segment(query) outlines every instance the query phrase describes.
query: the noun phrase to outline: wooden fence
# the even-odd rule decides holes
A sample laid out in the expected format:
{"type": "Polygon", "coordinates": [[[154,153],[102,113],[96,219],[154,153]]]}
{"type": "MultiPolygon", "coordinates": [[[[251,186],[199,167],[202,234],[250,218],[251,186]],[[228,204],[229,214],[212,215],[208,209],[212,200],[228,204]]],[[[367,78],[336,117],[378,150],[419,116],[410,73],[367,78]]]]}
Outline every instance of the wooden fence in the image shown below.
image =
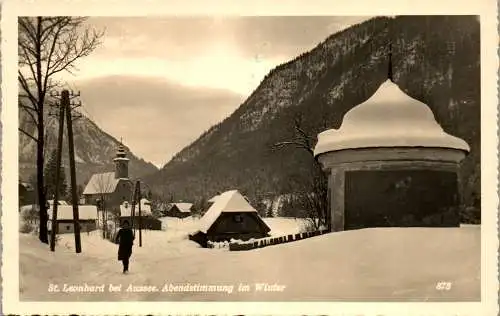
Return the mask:
{"type": "Polygon", "coordinates": [[[266,247],[268,246],[286,243],[300,240],[324,234],[328,232],[327,230],[318,230],[320,231],[307,232],[301,233],[291,234],[284,236],[263,238],[258,240],[246,242],[233,242],[229,243],[229,251],[242,251],[249,250],[266,247]]]}

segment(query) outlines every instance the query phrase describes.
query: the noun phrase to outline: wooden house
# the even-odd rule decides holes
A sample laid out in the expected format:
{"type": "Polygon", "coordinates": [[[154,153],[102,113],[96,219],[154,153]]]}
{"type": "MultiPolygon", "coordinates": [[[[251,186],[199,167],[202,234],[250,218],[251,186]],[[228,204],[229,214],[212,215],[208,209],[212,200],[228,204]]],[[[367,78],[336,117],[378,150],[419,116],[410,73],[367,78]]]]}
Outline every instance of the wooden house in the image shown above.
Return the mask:
{"type": "Polygon", "coordinates": [[[247,240],[253,238],[262,238],[268,236],[270,229],[267,225],[261,218],[256,209],[252,207],[246,199],[236,190],[225,192],[218,196],[214,203],[208,210],[201,219],[199,229],[188,237],[206,248],[208,241],[228,241],[232,239],[243,240],[247,240]]]}
{"type": "Polygon", "coordinates": [[[172,203],[166,213],[166,215],[170,217],[185,218],[191,216],[191,213],[193,205],[192,203],[172,203]]]}

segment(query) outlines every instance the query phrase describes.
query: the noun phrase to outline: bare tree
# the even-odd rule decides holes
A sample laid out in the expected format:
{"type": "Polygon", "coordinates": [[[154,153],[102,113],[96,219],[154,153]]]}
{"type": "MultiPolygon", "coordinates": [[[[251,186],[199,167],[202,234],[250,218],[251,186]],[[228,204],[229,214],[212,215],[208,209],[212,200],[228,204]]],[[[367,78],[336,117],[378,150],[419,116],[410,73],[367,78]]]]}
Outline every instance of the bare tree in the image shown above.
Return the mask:
{"type": "Polygon", "coordinates": [[[318,230],[322,225],[330,229],[330,212],[328,208],[328,193],[327,178],[323,171],[316,166],[313,167],[309,181],[305,181],[295,194],[292,202],[305,211],[306,217],[314,229],[314,230],[318,230]]]}
{"type": "Polygon", "coordinates": [[[93,184],[93,188],[97,194],[100,201],[100,209],[102,216],[102,226],[103,238],[106,238],[107,219],[108,215],[107,208],[108,197],[112,192],[114,188],[114,178],[109,176],[108,177],[108,173],[95,174],[96,180],[93,184]]]}
{"type": "Polygon", "coordinates": [[[44,188],[43,169],[44,165],[45,131],[44,117],[47,111],[46,103],[49,91],[57,86],[54,76],[64,71],[72,73],[75,68],[75,62],[79,59],[88,55],[100,44],[100,40],[104,33],[99,32],[84,24],[86,19],[81,17],[20,17],[18,21],[18,81],[20,89],[20,97],[19,108],[29,116],[36,128],[31,132],[19,128],[19,131],[36,143],[37,190],[40,213],[39,212],[40,221],[39,238],[41,242],[48,243],[47,226],[48,218],[44,188]]]}
{"type": "MultiPolygon", "coordinates": [[[[302,115],[297,115],[294,119],[294,134],[293,139],[276,143],[272,146],[272,150],[278,150],[290,147],[305,151],[310,155],[312,163],[311,173],[307,179],[301,181],[302,183],[296,185],[294,196],[292,199],[292,203],[301,208],[305,213],[306,217],[317,231],[322,226],[326,226],[329,231],[331,229],[330,212],[328,205],[328,187],[327,176],[323,171],[321,165],[314,155],[315,138],[311,137],[302,127],[302,115]]],[[[327,125],[325,121],[323,125],[327,125]]]]}

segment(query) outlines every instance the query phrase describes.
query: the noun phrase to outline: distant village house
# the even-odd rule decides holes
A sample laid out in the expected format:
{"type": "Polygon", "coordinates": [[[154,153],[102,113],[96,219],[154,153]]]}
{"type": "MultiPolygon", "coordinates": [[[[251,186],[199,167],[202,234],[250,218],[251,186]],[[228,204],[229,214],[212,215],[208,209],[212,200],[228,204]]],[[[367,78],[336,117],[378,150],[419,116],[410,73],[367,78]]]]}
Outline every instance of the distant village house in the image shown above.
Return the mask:
{"type": "Polygon", "coordinates": [[[18,185],[19,191],[19,206],[29,205],[35,203],[35,191],[34,187],[30,184],[26,182],[23,182],[19,181],[19,187],[18,185]]]}
{"type": "MultiPolygon", "coordinates": [[[[56,225],[56,234],[67,233],[74,233],[73,216],[73,206],[63,202],[62,203],[58,203],[56,225]]],[[[93,205],[78,205],[79,215],[80,232],[89,232],[95,230],[97,226],[97,222],[98,216],[97,211],[97,207],[93,205]]],[[[48,211],[49,219],[48,228],[50,232],[52,228],[51,224],[53,216],[53,203],[49,203],[50,207],[48,211]]]]}
{"type": "Polygon", "coordinates": [[[168,209],[166,213],[166,215],[170,217],[185,218],[191,216],[192,209],[193,205],[192,203],[172,203],[168,209]]]}
{"type": "Polygon", "coordinates": [[[153,217],[152,214],[151,204],[149,200],[142,198],[140,204],[140,217],[139,214],[139,204],[134,206],[134,214],[132,214],[132,205],[126,201],[120,205],[120,225],[123,225],[124,221],[128,221],[130,225],[132,225],[136,228],[155,230],[161,230],[161,221],[153,217]]]}

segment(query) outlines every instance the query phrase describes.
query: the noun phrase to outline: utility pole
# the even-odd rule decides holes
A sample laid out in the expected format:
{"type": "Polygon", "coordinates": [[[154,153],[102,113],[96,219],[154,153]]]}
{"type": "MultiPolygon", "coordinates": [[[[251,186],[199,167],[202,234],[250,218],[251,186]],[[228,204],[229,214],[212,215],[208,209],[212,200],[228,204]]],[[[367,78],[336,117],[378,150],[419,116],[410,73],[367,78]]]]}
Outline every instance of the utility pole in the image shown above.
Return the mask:
{"type": "Polygon", "coordinates": [[[106,200],[105,194],[101,194],[101,204],[102,222],[102,235],[103,239],[106,239],[106,230],[107,224],[106,211],[105,198],[106,200]]]}
{"type": "Polygon", "coordinates": [[[139,220],[139,247],[142,247],[142,225],[141,206],[141,195],[140,180],[137,180],[138,201],[139,220]]]}
{"type": "MultiPolygon", "coordinates": [[[[64,122],[66,117],[68,137],[69,156],[71,181],[72,198],[73,216],[73,220],[75,240],[75,247],[76,253],[81,253],[81,243],[79,217],[78,202],[76,182],[76,169],[74,155],[74,148],[72,124],[74,119],[78,118],[81,116],[72,117],[72,110],[77,107],[81,106],[81,102],[77,105],[70,103],[70,92],[67,90],[63,90],[60,94],[57,92],[51,93],[51,96],[56,97],[61,96],[59,107],[59,129],[57,154],[56,187],[56,191],[54,197],[53,214],[52,218],[51,251],[55,251],[55,237],[57,229],[57,213],[59,196],[60,176],[61,161],[63,140],[64,122]]],[[[81,94],[74,94],[71,91],[71,97],[77,97],[81,94]]]]}
{"type": "MultiPolygon", "coordinates": [[[[74,231],[75,245],[76,253],[81,253],[81,245],[80,226],[79,219],[78,198],[77,193],[76,174],[76,170],[74,149],[74,145],[71,110],[72,110],[68,90],[62,90],[62,103],[64,103],[66,110],[67,127],[68,137],[69,158],[70,164],[71,186],[72,199],[73,217],[74,231]]],[[[79,93],[76,95],[71,96],[79,96],[79,93]]],[[[81,107],[81,104],[77,105],[81,107]]]]}
{"type": "Polygon", "coordinates": [[[131,223],[133,231],[134,239],[136,234],[135,219],[135,203],[136,197],[137,185],[138,184],[134,185],[134,189],[132,193],[131,204],[132,202],[131,209],[131,219],[132,223],[131,223]]]}
{"type": "MultiPolygon", "coordinates": [[[[51,228],[50,250],[53,252],[55,251],[55,246],[57,227],[58,204],[59,196],[61,169],[61,161],[63,141],[64,119],[65,118],[64,113],[66,108],[62,99],[59,104],[59,128],[57,148],[56,165],[56,184],[54,197],[53,204],[51,228]]],[[[55,94],[52,96],[56,96],[55,94]]]]}

